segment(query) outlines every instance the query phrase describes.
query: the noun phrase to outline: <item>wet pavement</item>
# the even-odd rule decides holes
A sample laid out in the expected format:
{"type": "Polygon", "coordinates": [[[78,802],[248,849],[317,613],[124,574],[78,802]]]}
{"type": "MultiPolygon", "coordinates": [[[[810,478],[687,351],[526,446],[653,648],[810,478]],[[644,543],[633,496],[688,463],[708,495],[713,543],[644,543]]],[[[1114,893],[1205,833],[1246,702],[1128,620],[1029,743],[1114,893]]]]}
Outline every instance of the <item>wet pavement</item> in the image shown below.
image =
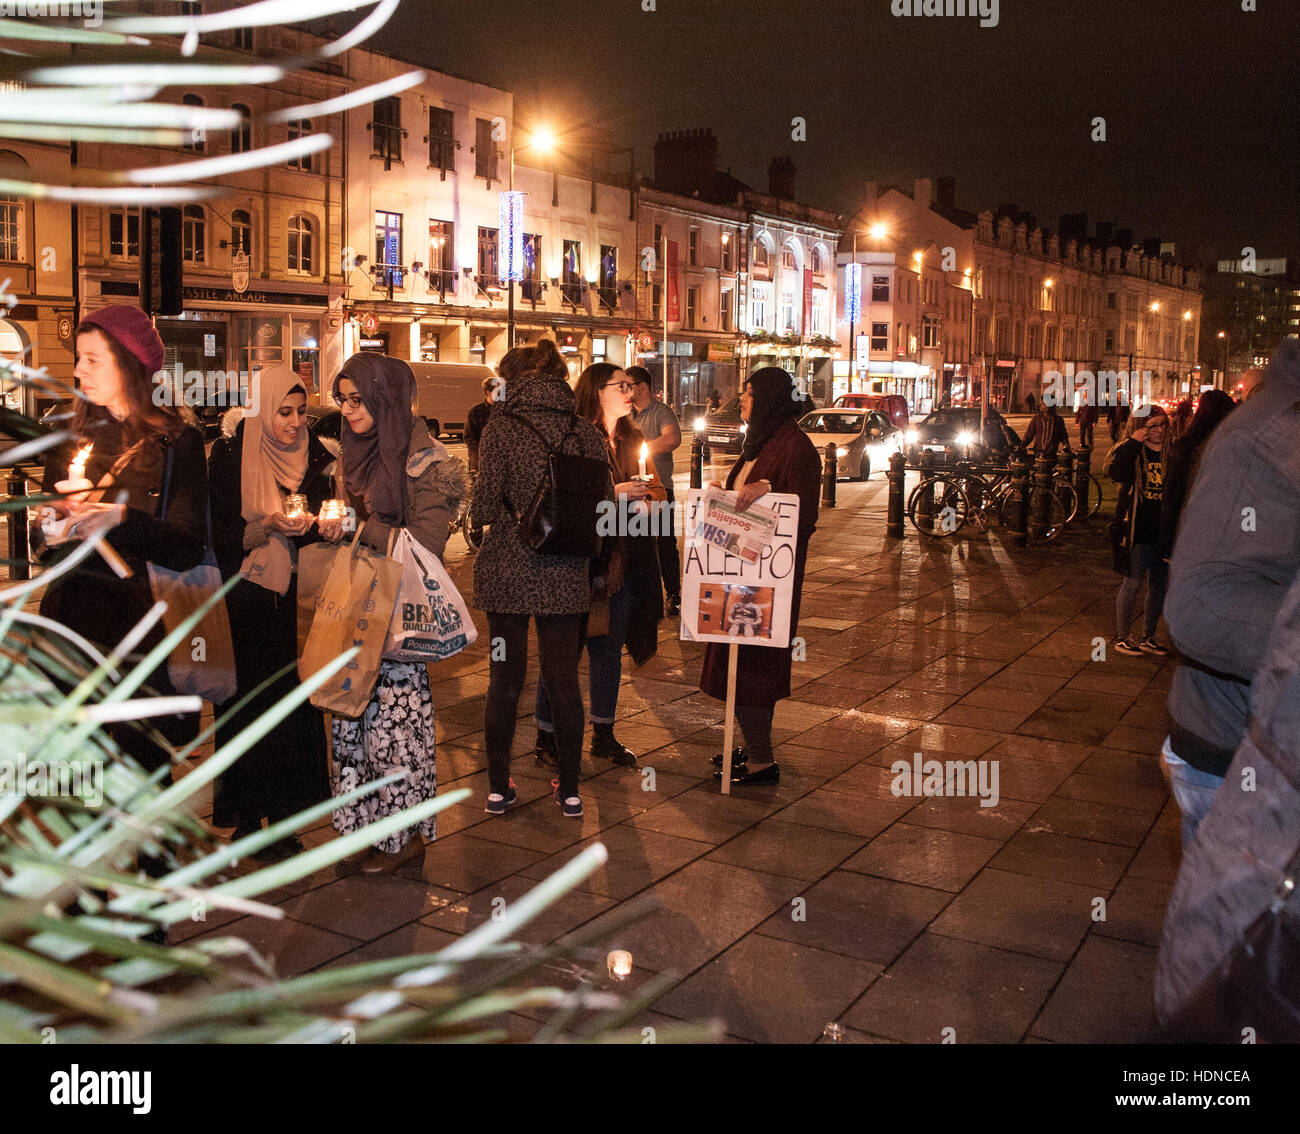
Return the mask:
{"type": "MultiPolygon", "coordinates": [[[[1172,663],[1116,656],[1094,662],[1094,640],[1111,638],[1115,586],[1102,521],[1044,548],[1023,549],[998,531],[955,542],[885,539],[886,483],[878,472],[868,484],[839,484],[839,507],[824,510],[810,549],[800,628],[807,652],[774,719],[781,783],[719,794],[708,757],[721,750],[722,705],[697,691],[701,647],[677,640],[677,619],[663,622],[658,656],[638,670],[626,659],[616,734],[641,757],[641,769],[612,768],[583,754],[583,820],[564,819],[551,799],[550,774],[533,760],[532,684],[521,698],[513,771],[521,802],[505,817],[487,816],[483,715],[489,643],[432,668],[440,792],[468,786],[474,795],[438,817],[439,836],[423,859],[388,877],[314,875],[279,894],[286,917],[279,923],[246,918],[177,928],[177,939],[200,932],[242,935],[270,954],[282,974],[442,947],[479,924],[595,840],[608,847],[609,862],[529,926],[522,937],[540,942],[618,922],[624,908],[652,893],[660,908],[608,936],[634,958],[627,991],[668,970],[680,981],[636,1022],[640,1027],[717,1017],[735,1042],[816,1042],[829,1022],[842,1024],[844,1042],[1140,1042],[1150,1036],[1154,952],[1179,857],[1179,821],[1157,765],[1172,663]],[[898,795],[891,763],[950,762],[944,795],[898,795]],[[966,760],[997,774],[997,805],[951,793],[966,760]]],[[[570,986],[586,976],[609,988],[602,951],[598,960],[543,969],[543,979],[570,986]]],[[[468,596],[473,562],[454,535],[447,566],[468,596]]],[[[539,1021],[517,1014],[503,1021],[512,1037],[528,1038],[539,1021]]],[[[333,836],[323,823],[304,836],[310,846],[333,836]]]]}

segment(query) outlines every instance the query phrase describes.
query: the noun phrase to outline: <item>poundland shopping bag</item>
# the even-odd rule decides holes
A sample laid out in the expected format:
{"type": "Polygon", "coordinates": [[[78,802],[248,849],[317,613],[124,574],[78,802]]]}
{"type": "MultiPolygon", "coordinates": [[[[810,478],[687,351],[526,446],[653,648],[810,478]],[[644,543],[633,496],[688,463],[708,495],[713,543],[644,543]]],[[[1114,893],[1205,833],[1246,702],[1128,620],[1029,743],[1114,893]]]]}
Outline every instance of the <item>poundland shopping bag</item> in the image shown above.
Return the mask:
{"type": "Polygon", "coordinates": [[[299,548],[297,567],[298,653],[301,658],[315,616],[317,605],[334,564],[339,548],[337,544],[318,542],[299,548]]]}
{"type": "Polygon", "coordinates": [[[405,529],[399,529],[392,552],[393,559],[402,565],[401,583],[383,654],[386,659],[410,662],[432,662],[451,657],[476,642],[477,633],[466,604],[439,559],[425,548],[405,529]]]}
{"type": "Polygon", "coordinates": [[[305,680],[353,646],[360,648],[357,656],[310,696],[310,704],[337,715],[354,718],[363,715],[377,679],[384,645],[401,578],[401,566],[385,556],[376,553],[358,543],[360,532],[350,546],[338,548],[328,577],[320,593],[310,631],[299,662],[299,676],[305,680]]]}

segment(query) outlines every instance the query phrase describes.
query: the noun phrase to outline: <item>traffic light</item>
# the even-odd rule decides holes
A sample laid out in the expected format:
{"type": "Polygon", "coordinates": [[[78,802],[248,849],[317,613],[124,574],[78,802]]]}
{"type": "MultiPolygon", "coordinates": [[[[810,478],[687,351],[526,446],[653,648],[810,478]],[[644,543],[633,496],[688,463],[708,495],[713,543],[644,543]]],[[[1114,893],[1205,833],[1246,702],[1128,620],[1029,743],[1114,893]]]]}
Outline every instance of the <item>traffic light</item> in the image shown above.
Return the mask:
{"type": "Polygon", "coordinates": [[[143,209],[140,256],[141,268],[140,291],[140,307],[147,315],[179,316],[183,311],[182,288],[183,281],[182,258],[182,210],[176,206],[143,209]]]}

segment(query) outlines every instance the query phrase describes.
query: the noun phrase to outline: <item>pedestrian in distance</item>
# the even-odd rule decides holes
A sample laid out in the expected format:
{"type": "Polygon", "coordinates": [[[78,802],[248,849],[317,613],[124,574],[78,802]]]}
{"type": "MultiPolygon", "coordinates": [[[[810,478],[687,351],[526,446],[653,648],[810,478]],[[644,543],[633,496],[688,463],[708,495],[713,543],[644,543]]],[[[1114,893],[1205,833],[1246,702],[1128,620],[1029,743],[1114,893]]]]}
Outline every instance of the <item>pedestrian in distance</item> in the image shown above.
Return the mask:
{"type": "Polygon", "coordinates": [[[482,386],[484,397],[468,411],[465,426],[464,439],[468,453],[469,467],[471,474],[477,474],[481,435],[487,423],[493,407],[498,399],[498,390],[504,386],[504,380],[498,376],[491,376],[483,380],[482,386]]]}
{"type": "MultiPolygon", "coordinates": [[[[71,538],[58,549],[59,560],[78,547],[85,524],[108,523],[107,545],[131,571],[123,579],[97,554],[50,582],[40,603],[39,614],[67,626],[107,653],[119,644],[155,605],[147,571],[150,563],[175,571],[188,571],[201,563],[207,538],[208,482],[203,438],[188,407],[154,401],[154,377],[164,366],[164,346],[149,317],[138,308],[112,304],[87,315],[75,330],[76,358],[74,374],[84,398],[64,409],[73,440],[50,450],[44,465],[43,492],[56,493],[56,484],[68,480],[76,454],[91,444],[82,479],[102,491],[102,501],[89,501],[84,493],[65,495],[47,505],[56,515],[72,519],[71,538]],[[115,501],[125,491],[125,504],[115,501]]],[[[171,746],[182,746],[198,733],[198,713],[152,717],[147,730],[135,721],[105,726],[117,745],[150,772],[170,763],[172,755],[149,735],[154,730],[171,746]]],[[[159,621],[124,659],[128,666],[143,659],[166,635],[159,621]]],[[[165,659],[147,678],[147,686],[158,696],[175,696],[165,659]]]]}
{"type": "Polygon", "coordinates": [[[1152,406],[1147,417],[1133,416],[1126,427],[1126,437],[1107,455],[1105,467],[1120,489],[1115,512],[1110,528],[1115,569],[1123,578],[1116,597],[1116,634],[1110,646],[1119,653],[1133,656],[1146,654],[1159,658],[1168,657],[1169,651],[1154,639],[1168,581],[1168,569],[1160,550],[1161,503],[1170,441],[1167,415],[1157,406],[1152,406]],[[1144,577],[1148,584],[1143,637],[1135,644],[1129,634],[1144,577]]]}
{"type": "Polygon", "coordinates": [[[1033,454],[1043,454],[1054,457],[1063,444],[1068,452],[1070,448],[1065,422],[1058,413],[1056,405],[1044,402],[1026,430],[1025,444],[1028,451],[1033,454]]]}
{"type": "Polygon", "coordinates": [[[1094,443],[1094,428],[1099,416],[1098,408],[1090,404],[1085,393],[1076,411],[1075,420],[1079,430],[1079,442],[1081,447],[1092,447],[1094,443]]]}
{"type": "MultiPolygon", "coordinates": [[[[740,401],[741,418],[748,423],[744,445],[726,480],[725,489],[737,492],[737,506],[742,512],[771,492],[798,495],[800,507],[796,540],[790,631],[792,640],[796,636],[807,548],[817,522],[821,483],[821,459],[807,434],[797,425],[799,405],[794,396],[796,387],[789,373],[775,366],[757,370],[746,382],[740,401]]],[[[789,696],[793,648],[739,645],[736,687],[736,715],[745,743],[733,756],[732,784],[769,784],[779,782],[780,770],[772,752],[771,729],[776,701],[789,696]]],[[[724,701],[726,696],[730,646],[720,643],[706,644],[699,688],[709,695],[724,701]]],[[[712,758],[719,770],[723,763],[723,753],[712,758]]]]}
{"type": "Polygon", "coordinates": [[[1183,818],[1184,845],[1191,839],[1210,806],[1246,730],[1251,688],[1288,586],[1300,569],[1300,340],[1284,339],[1275,352],[1261,384],[1213,431],[1182,511],[1170,564],[1170,585],[1165,607],[1166,625],[1180,656],[1168,697],[1170,728],[1161,759],[1183,818]]]}
{"type": "MultiPolygon", "coordinates": [[[[403,528],[431,554],[443,558],[450,520],[469,490],[465,467],[431,436],[423,420],[414,416],[415,378],[407,362],[372,353],[352,355],[336,377],[332,390],[344,417],[341,459],[346,503],[356,512],[360,542],[385,555],[394,531],[403,528]]],[[[343,834],[436,796],[436,749],[434,713],[427,664],[382,660],[369,704],[359,719],[333,718],[333,787],[336,795],[402,770],[407,777],[335,811],[333,825],[343,834]]],[[[436,816],[381,840],[359,863],[364,873],[385,873],[424,856],[425,842],[436,837],[436,816]]],[[[320,521],[321,536],[336,541],[344,536],[344,520],[320,521]]]]}
{"type": "MultiPolygon", "coordinates": [[[[331,475],[336,457],[306,429],[306,392],[298,375],[285,366],[274,366],[255,374],[251,404],[258,410],[230,423],[232,431],[215,442],[209,457],[213,546],[223,578],[242,576],[226,596],[237,674],[236,702],[266,686],[218,728],[216,738],[220,748],[297,688],[297,561],[300,548],[321,538],[314,524],[322,502],[334,495],[331,475]],[[286,515],[289,494],[305,496],[305,510],[294,518],[286,515]]],[[[331,797],[323,714],[304,702],[253,746],[217,780],[213,804],[213,826],[233,829],[235,842],[259,830],[264,819],[272,824],[331,797]]],[[[256,855],[275,860],[303,849],[296,835],[289,835],[256,855]]]]}
{"type": "MultiPolygon", "coordinates": [[[[633,424],[643,435],[659,481],[666,490],[670,513],[675,505],[673,482],[673,453],[682,443],[682,433],[678,417],[671,408],[652,394],[650,374],[643,366],[631,366],[626,372],[634,387],[634,401],[633,424]]],[[[666,613],[671,617],[680,613],[681,570],[679,553],[674,526],[670,526],[668,531],[660,533],[658,539],[658,560],[666,597],[666,613]]]]}
{"type": "MultiPolygon", "coordinates": [[[[649,480],[637,480],[643,435],[631,421],[637,383],[626,372],[610,363],[596,363],[582,371],[574,391],[577,415],[597,426],[604,440],[617,502],[616,535],[605,535],[601,557],[592,567],[592,603],[584,633],[589,660],[590,717],[593,728],[590,756],[624,766],[635,766],[638,758],[614,736],[624,646],[639,667],[657,652],[658,625],[663,613],[657,537],[651,530],[649,522],[662,523],[661,509],[649,510],[669,498],[656,472],[648,472],[649,480]]],[[[537,740],[535,754],[542,761],[558,768],[555,734],[545,680],[538,681],[536,705],[537,740]]]]}
{"type": "MultiPolygon", "coordinates": [[[[535,346],[514,348],[500,361],[499,372],[507,381],[506,400],[492,415],[480,443],[480,470],[470,511],[471,522],[488,528],[474,567],[473,604],[486,612],[492,646],[484,726],[490,781],[485,811],[498,816],[517,800],[517,789],[509,773],[519,699],[527,673],[528,627],[531,618],[537,631],[540,678],[545,685],[553,722],[559,773],[553,785],[562,814],[579,819],[582,813],[579,783],[584,713],[577,671],[582,645],[582,623],[591,603],[590,559],[537,553],[522,537],[520,517],[536,498],[549,469],[548,451],[564,444],[565,452],[606,463],[608,444],[596,425],[577,414],[574,394],[567,381],[567,367],[554,342],[544,339],[535,346]]],[[[614,500],[613,481],[608,483],[607,500],[614,500]]]]}
{"type": "Polygon", "coordinates": [[[1185,432],[1170,446],[1169,465],[1166,473],[1161,512],[1161,554],[1167,563],[1171,557],[1179,521],[1188,491],[1195,478],[1206,443],[1213,432],[1235,407],[1235,401],[1222,390],[1210,390],[1202,394],[1195,414],[1185,432]]]}

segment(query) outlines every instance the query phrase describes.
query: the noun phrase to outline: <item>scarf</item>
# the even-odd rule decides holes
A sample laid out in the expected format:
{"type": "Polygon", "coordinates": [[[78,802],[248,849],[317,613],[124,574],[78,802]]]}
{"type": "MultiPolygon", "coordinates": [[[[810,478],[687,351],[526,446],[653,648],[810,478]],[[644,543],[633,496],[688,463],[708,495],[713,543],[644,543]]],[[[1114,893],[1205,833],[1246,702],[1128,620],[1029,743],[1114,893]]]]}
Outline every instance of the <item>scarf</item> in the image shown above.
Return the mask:
{"type": "Polygon", "coordinates": [[[795,401],[793,380],[789,373],[778,367],[764,367],[755,372],[747,380],[753,391],[753,404],[738,464],[742,465],[757,458],[762,448],[789,419],[799,416],[805,406],[802,400],[795,401]]]}
{"type": "Polygon", "coordinates": [[[351,380],[375,423],[367,433],[355,433],[344,420],[341,431],[342,464],[346,488],[353,497],[364,501],[366,514],[393,526],[401,526],[405,507],[406,462],[409,454],[414,420],[412,408],[416,393],[414,376],[407,362],[372,353],[357,353],[347,360],[333,384],[334,401],[341,403],[339,384],[342,377],[351,380]]]}
{"type": "MultiPolygon", "coordinates": [[[[293,445],[283,444],[274,437],[273,422],[293,387],[303,385],[299,376],[285,366],[273,366],[254,375],[252,395],[258,413],[244,415],[241,460],[241,515],[246,521],[257,522],[284,510],[282,491],[297,492],[302,483],[307,469],[309,437],[305,424],[293,445]]],[[[271,531],[266,544],[247,553],[240,570],[249,581],[281,595],[288,592],[297,547],[283,533],[271,531]]]]}

